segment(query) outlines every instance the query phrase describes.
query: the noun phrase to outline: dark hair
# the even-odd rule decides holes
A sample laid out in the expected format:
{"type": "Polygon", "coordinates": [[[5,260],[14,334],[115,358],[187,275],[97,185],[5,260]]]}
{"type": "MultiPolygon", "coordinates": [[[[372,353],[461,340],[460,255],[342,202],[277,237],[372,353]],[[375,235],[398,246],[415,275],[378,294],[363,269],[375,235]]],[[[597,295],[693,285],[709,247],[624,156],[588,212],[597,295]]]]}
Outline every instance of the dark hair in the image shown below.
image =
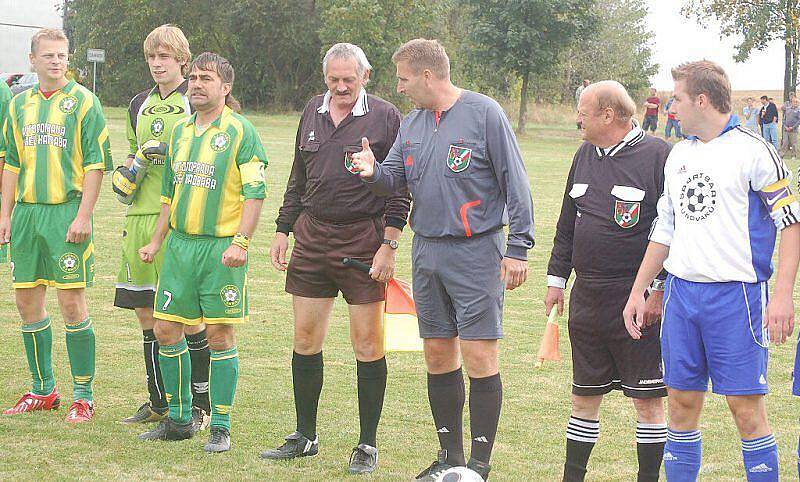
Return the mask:
{"type": "Polygon", "coordinates": [[[762,100],[768,100],[768,96],[764,95],[759,98],[762,100]]]}
{"type": "MultiPolygon", "coordinates": [[[[229,83],[233,87],[235,76],[234,69],[228,60],[217,54],[209,52],[203,52],[195,58],[191,65],[190,71],[196,69],[216,72],[224,83],[229,83]]],[[[234,97],[231,90],[225,97],[225,104],[235,112],[241,112],[241,105],[234,97]]]]}

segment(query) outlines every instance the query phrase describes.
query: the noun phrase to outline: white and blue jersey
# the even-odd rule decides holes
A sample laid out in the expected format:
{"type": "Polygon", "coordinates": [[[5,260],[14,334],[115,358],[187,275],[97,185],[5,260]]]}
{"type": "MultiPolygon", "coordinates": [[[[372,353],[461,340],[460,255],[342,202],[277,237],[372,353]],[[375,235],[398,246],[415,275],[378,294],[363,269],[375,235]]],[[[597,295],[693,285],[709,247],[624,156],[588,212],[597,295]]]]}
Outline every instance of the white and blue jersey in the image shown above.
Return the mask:
{"type": "Polygon", "coordinates": [[[767,283],[773,272],[772,259],[777,231],[798,222],[800,206],[790,188],[790,172],[771,144],[739,125],[737,116],[733,115],[719,137],[704,143],[695,138],[685,140],[674,146],[666,162],[664,192],[658,204],[658,215],[650,235],[650,240],[670,247],[664,266],[669,275],[666,286],[661,338],[665,385],[676,389],[706,391],[710,376],[714,392],[727,395],[759,394],[768,392],[766,378],[768,337],[763,325],[768,299],[767,283]]]}

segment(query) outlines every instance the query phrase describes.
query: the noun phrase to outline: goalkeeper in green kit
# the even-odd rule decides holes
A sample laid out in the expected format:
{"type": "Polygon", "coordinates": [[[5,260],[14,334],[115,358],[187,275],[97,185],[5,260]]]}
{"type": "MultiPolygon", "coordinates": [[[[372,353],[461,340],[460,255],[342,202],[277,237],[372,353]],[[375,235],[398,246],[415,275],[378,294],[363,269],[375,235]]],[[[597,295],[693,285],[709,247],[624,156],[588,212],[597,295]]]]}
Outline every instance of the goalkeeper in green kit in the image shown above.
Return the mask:
{"type": "MultiPolygon", "coordinates": [[[[153,315],[154,298],[163,256],[158,256],[153,264],[142,263],[137,252],[138,248],[148,243],[155,229],[160,209],[160,198],[166,145],[175,122],[192,114],[187,94],[187,82],[184,77],[188,72],[191,55],[187,39],[179,28],[171,25],[162,25],[151,32],[144,41],[144,52],[150,72],[157,85],[134,96],[128,108],[127,131],[131,152],[124,166],[117,168],[112,177],[113,188],[119,200],[129,206],[123,231],[122,260],[116,283],[114,306],[134,310],[141,326],[143,337],[144,358],[149,398],[135,413],[120,422],[128,424],[158,422],[165,418],[168,408],[158,358],[159,346],[153,331],[155,321],[153,315]]],[[[204,324],[185,328],[192,368],[191,390],[193,397],[192,419],[196,432],[208,426],[210,409],[208,396],[209,350],[204,324]]]]}

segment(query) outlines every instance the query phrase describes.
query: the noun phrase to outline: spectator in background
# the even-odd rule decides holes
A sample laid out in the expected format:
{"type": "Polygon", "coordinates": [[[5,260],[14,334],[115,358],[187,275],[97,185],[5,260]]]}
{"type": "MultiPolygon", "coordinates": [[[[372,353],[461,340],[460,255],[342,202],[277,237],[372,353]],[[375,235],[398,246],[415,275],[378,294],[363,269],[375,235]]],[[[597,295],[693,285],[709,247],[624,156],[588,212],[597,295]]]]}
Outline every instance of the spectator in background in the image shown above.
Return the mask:
{"type": "Polygon", "coordinates": [[[759,116],[760,108],[754,105],[754,97],[746,97],[746,104],[743,108],[742,111],[744,122],[744,126],[752,131],[760,133],[759,125],[758,120],[759,116]]]}
{"type": "Polygon", "coordinates": [[[800,100],[797,96],[793,96],[788,107],[787,106],[784,112],[783,123],[783,137],[784,141],[783,146],[783,156],[787,156],[791,150],[791,157],[796,159],[796,151],[798,135],[797,134],[798,125],[800,125],[800,100]]]}
{"type": "Polygon", "coordinates": [[[679,140],[683,138],[681,131],[680,124],[679,120],[675,116],[674,114],[670,113],[670,108],[674,100],[674,94],[667,102],[664,107],[664,112],[667,116],[667,121],[665,131],[665,138],[669,140],[674,129],[676,137],[679,140]]]}
{"type": "Polygon", "coordinates": [[[589,79],[584,79],[581,85],[578,86],[575,92],[575,100],[576,106],[579,101],[580,97],[580,96],[585,88],[589,86],[590,82],[589,79]]]}
{"type": "Polygon", "coordinates": [[[779,147],[778,144],[778,111],[776,105],[765,95],[761,97],[762,107],[760,111],[759,121],[763,138],[774,145],[776,151],[779,147]]]}
{"type": "Polygon", "coordinates": [[[660,100],[657,95],[657,89],[650,87],[650,95],[646,100],[643,105],[645,108],[645,114],[642,126],[642,128],[646,133],[649,129],[651,134],[655,134],[658,122],[658,113],[660,104],[660,100]]]}
{"type": "Polygon", "coordinates": [[[782,105],[780,109],[780,115],[783,120],[781,124],[781,135],[780,142],[781,150],[784,151],[787,149],[786,143],[787,141],[786,137],[785,123],[785,119],[787,111],[792,105],[792,100],[797,97],[795,92],[791,92],[788,99],[782,105]]]}

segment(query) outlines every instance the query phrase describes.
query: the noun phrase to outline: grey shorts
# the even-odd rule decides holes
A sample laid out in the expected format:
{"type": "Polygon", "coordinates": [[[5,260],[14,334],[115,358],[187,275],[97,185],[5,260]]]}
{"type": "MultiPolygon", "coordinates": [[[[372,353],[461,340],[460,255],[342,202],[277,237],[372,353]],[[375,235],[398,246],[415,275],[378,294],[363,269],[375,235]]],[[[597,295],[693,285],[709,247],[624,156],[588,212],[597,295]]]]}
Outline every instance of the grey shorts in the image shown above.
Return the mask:
{"type": "Polygon", "coordinates": [[[452,338],[457,336],[466,340],[490,340],[502,338],[502,316],[504,296],[504,284],[500,279],[500,266],[505,250],[503,230],[471,238],[426,238],[415,234],[412,244],[413,292],[419,323],[419,330],[421,338],[452,338]]]}

